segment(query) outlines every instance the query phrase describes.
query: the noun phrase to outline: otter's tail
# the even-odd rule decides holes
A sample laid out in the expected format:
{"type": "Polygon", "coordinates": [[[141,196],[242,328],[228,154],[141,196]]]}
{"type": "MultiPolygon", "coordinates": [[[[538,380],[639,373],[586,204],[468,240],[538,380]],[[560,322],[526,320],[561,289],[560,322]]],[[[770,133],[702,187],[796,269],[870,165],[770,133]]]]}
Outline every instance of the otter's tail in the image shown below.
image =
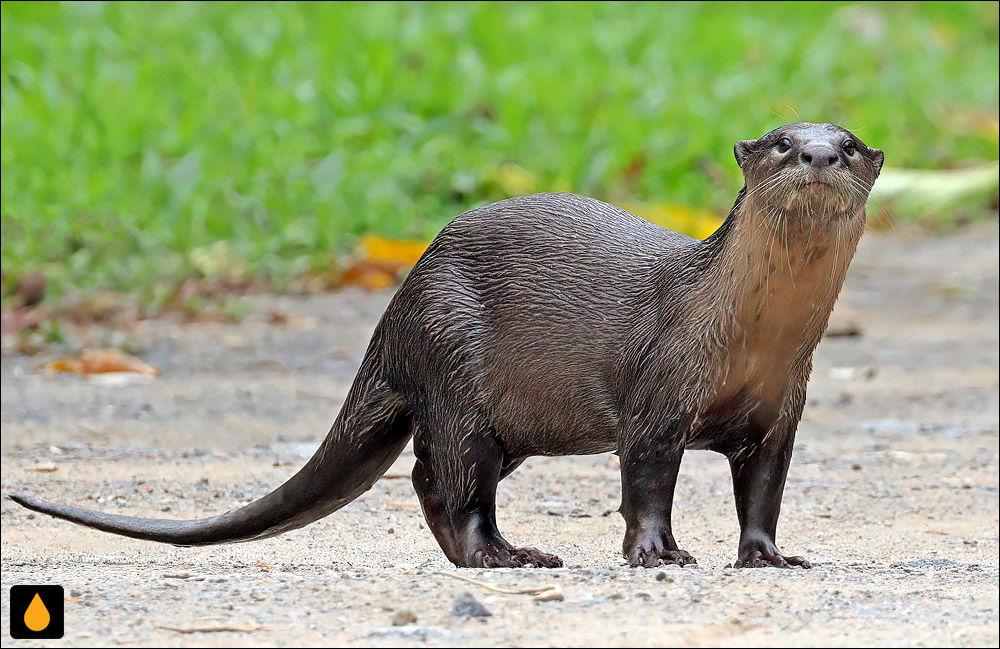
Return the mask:
{"type": "Polygon", "coordinates": [[[318,450],[299,472],[271,493],[245,506],[221,515],[202,519],[180,521],[142,518],[103,513],[80,508],[49,503],[22,495],[10,495],[12,500],[30,509],[100,530],[140,539],[190,546],[254,540],[274,536],[306,525],[339,509],[370,488],[401,452],[412,433],[406,403],[385,385],[362,382],[359,375],[335,424],[318,450]]]}

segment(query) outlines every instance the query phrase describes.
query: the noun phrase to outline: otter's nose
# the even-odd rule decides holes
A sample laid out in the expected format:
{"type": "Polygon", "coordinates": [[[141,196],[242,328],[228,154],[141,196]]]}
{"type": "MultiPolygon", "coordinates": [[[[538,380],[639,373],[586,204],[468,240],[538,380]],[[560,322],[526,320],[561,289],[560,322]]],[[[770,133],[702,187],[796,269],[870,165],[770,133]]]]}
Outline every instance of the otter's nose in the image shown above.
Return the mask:
{"type": "Polygon", "coordinates": [[[820,167],[833,166],[839,161],[839,157],[836,151],[831,145],[821,142],[812,142],[805,145],[800,152],[800,161],[805,165],[813,167],[820,167]]]}

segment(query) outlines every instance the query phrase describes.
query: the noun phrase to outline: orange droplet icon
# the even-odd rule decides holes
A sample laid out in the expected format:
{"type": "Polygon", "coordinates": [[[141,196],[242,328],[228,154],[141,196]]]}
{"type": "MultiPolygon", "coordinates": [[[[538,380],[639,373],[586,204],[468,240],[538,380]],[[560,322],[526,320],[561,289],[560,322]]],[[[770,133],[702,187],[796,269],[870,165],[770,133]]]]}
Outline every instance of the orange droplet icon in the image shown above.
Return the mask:
{"type": "Polygon", "coordinates": [[[46,628],[49,624],[51,619],[49,611],[45,606],[38,593],[36,593],[24,614],[24,622],[27,628],[34,632],[40,632],[46,628]]]}

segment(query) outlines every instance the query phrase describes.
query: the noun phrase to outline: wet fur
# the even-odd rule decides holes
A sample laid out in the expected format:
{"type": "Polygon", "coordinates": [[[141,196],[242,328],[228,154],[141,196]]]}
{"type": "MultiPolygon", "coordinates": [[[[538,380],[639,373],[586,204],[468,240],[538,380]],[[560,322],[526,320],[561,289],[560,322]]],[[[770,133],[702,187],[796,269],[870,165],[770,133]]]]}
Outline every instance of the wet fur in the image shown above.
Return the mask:
{"type": "Polygon", "coordinates": [[[632,564],[694,562],[674,541],[670,523],[673,488],[684,448],[711,449],[727,455],[731,463],[741,527],[740,566],[809,564],[781,554],[774,544],[776,520],[795,430],[802,411],[813,351],[822,334],[864,226],[864,202],[881,166],[881,153],[860,143],[857,158],[845,155],[822,187],[790,156],[778,156],[773,146],[784,135],[802,140],[851,136],[839,126],[796,124],[737,145],[736,153],[747,180],[723,226],[705,242],[674,233],[598,200],[569,194],[540,194],[509,199],[462,214],[442,230],[398,290],[379,323],[342,412],[316,455],[297,476],[265,498],[226,515],[198,521],[154,521],[95,513],[16,495],[15,500],[33,509],[112,532],[187,545],[262,538],[302,526],[342,506],[371,486],[413,434],[416,459],[413,479],[429,526],[450,560],[465,566],[561,565],[557,558],[530,548],[514,548],[501,537],[495,522],[495,484],[529,456],[618,452],[621,458],[626,535],[623,552],[632,564]]]}

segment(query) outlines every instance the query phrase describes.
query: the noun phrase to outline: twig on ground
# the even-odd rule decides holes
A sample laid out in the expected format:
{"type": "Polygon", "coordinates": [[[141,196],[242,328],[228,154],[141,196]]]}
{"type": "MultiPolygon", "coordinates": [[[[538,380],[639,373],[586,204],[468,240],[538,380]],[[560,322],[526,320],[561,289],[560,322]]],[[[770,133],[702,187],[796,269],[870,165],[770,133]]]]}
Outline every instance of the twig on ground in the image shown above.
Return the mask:
{"type": "Polygon", "coordinates": [[[526,587],[511,589],[500,587],[465,576],[460,574],[448,571],[439,571],[438,574],[470,583],[490,591],[502,594],[517,595],[524,594],[533,595],[533,599],[540,601],[561,601],[563,598],[561,591],[558,586],[552,585],[533,587],[526,587]]]}
{"type": "Polygon", "coordinates": [[[248,633],[266,630],[267,627],[259,625],[215,625],[203,626],[179,627],[164,625],[157,625],[158,628],[184,634],[203,633],[229,632],[248,633]]]}

